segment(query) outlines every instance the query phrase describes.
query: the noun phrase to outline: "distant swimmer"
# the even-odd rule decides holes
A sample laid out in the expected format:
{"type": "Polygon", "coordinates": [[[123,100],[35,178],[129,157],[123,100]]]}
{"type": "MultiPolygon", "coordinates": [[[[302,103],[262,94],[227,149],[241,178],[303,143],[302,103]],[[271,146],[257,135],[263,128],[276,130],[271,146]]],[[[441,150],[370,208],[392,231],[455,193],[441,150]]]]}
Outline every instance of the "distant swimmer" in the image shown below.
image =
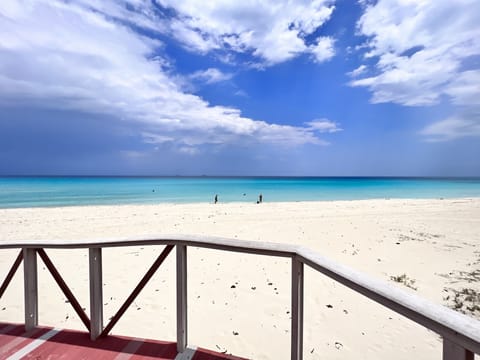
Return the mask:
{"type": "Polygon", "coordinates": [[[216,194],[214,198],[214,203],[216,204],[218,201],[218,195],[216,194]]]}

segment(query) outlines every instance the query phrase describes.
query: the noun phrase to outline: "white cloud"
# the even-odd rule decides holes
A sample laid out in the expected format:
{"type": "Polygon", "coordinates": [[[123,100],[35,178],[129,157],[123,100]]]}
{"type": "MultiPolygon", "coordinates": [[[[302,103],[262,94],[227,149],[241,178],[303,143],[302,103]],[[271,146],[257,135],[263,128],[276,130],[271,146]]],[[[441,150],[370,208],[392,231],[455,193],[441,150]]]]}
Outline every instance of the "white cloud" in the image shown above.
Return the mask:
{"type": "Polygon", "coordinates": [[[318,62],[327,60],[334,55],[333,40],[328,37],[317,38],[316,45],[309,47],[306,43],[304,37],[311,34],[329,19],[334,9],[333,0],[298,1],[276,0],[255,1],[257,0],[236,1],[220,0],[204,2],[193,0],[182,1],[170,0],[156,0],[164,7],[174,9],[178,15],[176,19],[171,22],[171,35],[184,44],[187,49],[203,53],[217,49],[228,50],[241,53],[250,53],[259,58],[267,65],[271,65],[286,61],[304,53],[313,53],[318,62]]]}
{"type": "Polygon", "coordinates": [[[204,34],[199,30],[190,28],[189,26],[182,21],[178,20],[172,20],[169,25],[170,29],[170,33],[178,40],[182,43],[186,45],[188,50],[194,50],[202,54],[204,54],[215,49],[220,49],[220,45],[215,42],[210,36],[204,34]]]}
{"type": "Polygon", "coordinates": [[[330,59],[334,56],[335,52],[334,47],[334,39],[330,37],[319,37],[316,44],[309,47],[310,51],[314,55],[315,61],[319,63],[326,61],[330,59]]]}
{"type": "Polygon", "coordinates": [[[441,95],[445,93],[446,86],[460,74],[462,62],[467,57],[480,54],[480,24],[477,20],[480,15],[480,9],[473,0],[452,1],[448,0],[425,0],[421,1],[405,0],[379,0],[376,4],[367,6],[365,12],[357,24],[359,33],[370,38],[366,43],[367,57],[377,57],[377,75],[351,82],[355,86],[368,86],[373,92],[373,102],[394,102],[405,105],[429,105],[438,103],[441,95]],[[409,55],[412,49],[417,51],[409,55]]]}
{"type": "Polygon", "coordinates": [[[218,69],[214,68],[210,68],[202,71],[197,71],[191,75],[190,74],[190,78],[198,80],[203,81],[208,84],[209,84],[226,81],[232,78],[234,74],[228,73],[224,73],[218,69]]]}
{"type": "Polygon", "coordinates": [[[347,73],[348,76],[353,77],[357,77],[362,74],[366,72],[367,68],[367,66],[363,64],[362,64],[352,71],[347,73]]]}
{"type": "Polygon", "coordinates": [[[323,119],[317,119],[304,123],[309,126],[308,127],[309,129],[317,131],[321,133],[332,133],[344,130],[338,126],[340,125],[336,123],[327,119],[321,118],[323,119]]]}
{"type": "Polygon", "coordinates": [[[458,76],[449,83],[446,87],[445,93],[451,97],[453,103],[457,105],[463,105],[467,106],[474,105],[480,106],[480,70],[467,70],[469,71],[464,71],[458,74],[458,76]]]}
{"type": "Polygon", "coordinates": [[[158,144],[173,142],[175,141],[175,138],[170,136],[166,136],[158,134],[146,132],[144,132],[141,134],[143,138],[145,143],[158,144]]]}
{"type": "MultiPolygon", "coordinates": [[[[134,123],[145,142],[153,144],[163,143],[175,140],[178,146],[197,147],[202,144],[219,144],[242,141],[258,141],[284,145],[296,145],[308,143],[323,144],[311,128],[272,124],[243,117],[238,109],[222,106],[213,106],[201,98],[184,92],[178,79],[164,69],[163,44],[138,32],[127,24],[134,23],[138,26],[149,26],[163,32],[163,26],[155,23],[156,16],[146,4],[140,1],[128,1],[134,9],[140,9],[136,17],[116,2],[80,1],[71,3],[57,0],[17,1],[1,0],[0,8],[0,103],[21,105],[26,104],[52,108],[105,114],[134,123]],[[116,12],[114,16],[106,16],[110,12],[116,12]]],[[[329,16],[325,15],[310,23],[304,19],[298,26],[307,30],[329,16]]],[[[219,24],[211,23],[205,30],[212,31],[219,24]]],[[[245,15],[248,19],[260,23],[261,19],[245,15]]],[[[212,79],[222,75],[210,73],[212,79]]],[[[211,8],[206,3],[197,6],[211,8]]]]}
{"type": "Polygon", "coordinates": [[[424,134],[447,132],[456,135],[442,137],[446,139],[456,138],[467,135],[466,128],[471,128],[471,134],[477,134],[476,127],[478,118],[472,117],[471,113],[476,113],[480,106],[479,67],[473,61],[474,70],[465,66],[473,58],[480,56],[480,8],[477,0],[461,0],[457,1],[443,0],[380,0],[366,5],[365,10],[357,25],[359,34],[368,37],[368,41],[356,50],[366,51],[365,56],[370,61],[376,61],[375,71],[372,76],[353,80],[350,85],[367,87],[373,92],[372,103],[392,102],[408,106],[426,106],[438,104],[446,100],[456,107],[457,114],[425,129],[424,134]]]}
{"type": "Polygon", "coordinates": [[[475,116],[471,116],[467,118],[457,117],[450,117],[444,120],[431,124],[421,131],[422,135],[426,136],[427,141],[435,142],[452,140],[463,137],[480,136],[480,113],[475,116]]]}
{"type": "Polygon", "coordinates": [[[420,133],[425,136],[427,141],[433,142],[448,141],[454,140],[465,137],[480,137],[480,70],[469,70],[461,73],[445,87],[445,93],[449,95],[453,104],[456,105],[456,114],[440,121],[432,123],[423,129],[420,133]]]}
{"type": "Polygon", "coordinates": [[[248,93],[241,89],[240,89],[236,91],[235,91],[234,95],[247,98],[249,97],[248,93]]]}
{"type": "Polygon", "coordinates": [[[193,156],[199,153],[199,149],[194,147],[183,146],[178,148],[178,152],[189,155],[193,156]]]}

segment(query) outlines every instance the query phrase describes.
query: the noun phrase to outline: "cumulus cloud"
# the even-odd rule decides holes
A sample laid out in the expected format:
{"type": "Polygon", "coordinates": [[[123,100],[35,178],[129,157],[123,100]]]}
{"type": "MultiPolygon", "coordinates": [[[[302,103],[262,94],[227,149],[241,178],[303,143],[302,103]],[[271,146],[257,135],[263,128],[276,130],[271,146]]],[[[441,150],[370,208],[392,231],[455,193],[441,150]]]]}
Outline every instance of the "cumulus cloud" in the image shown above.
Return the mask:
{"type": "MultiPolygon", "coordinates": [[[[202,144],[219,144],[245,140],[267,142],[284,145],[323,144],[311,128],[273,124],[244,117],[238,109],[224,106],[213,106],[198,96],[184,92],[180,83],[171,73],[164,69],[163,44],[155,38],[146,36],[144,31],[137,31],[137,26],[161,32],[170,26],[166,20],[157,24],[158,12],[152,11],[149,3],[134,0],[117,2],[42,0],[33,1],[1,0],[0,10],[0,103],[11,105],[30,105],[108,115],[136,124],[145,142],[153,144],[170,142],[172,138],[187,149],[195,148],[202,144]]],[[[188,29],[196,29],[219,11],[226,11],[225,22],[213,22],[203,28],[206,32],[198,41],[207,44],[205,49],[209,49],[208,41],[218,44],[217,34],[224,33],[227,22],[240,15],[238,5],[232,5],[235,11],[230,12],[221,7],[199,3],[191,9],[198,9],[198,18],[189,13],[188,29]]],[[[316,10],[310,17],[296,13],[294,24],[300,31],[309,32],[328,18],[332,9],[316,3],[315,7],[307,4],[300,8],[316,10]]],[[[239,49],[257,44],[256,51],[262,52],[266,58],[280,60],[260,45],[266,39],[270,24],[266,24],[261,36],[244,28],[238,34],[235,47],[239,49]],[[253,37],[252,43],[239,40],[253,37]]],[[[257,17],[259,13],[249,14],[254,5],[244,8],[245,22],[252,21],[251,26],[261,26],[265,21],[257,17]]],[[[206,73],[197,75],[209,81],[219,81],[229,76],[210,68],[206,73]]],[[[188,7],[178,5],[180,13],[185,13],[188,7]]],[[[184,150],[192,155],[197,150],[184,150]]],[[[234,27],[243,22],[238,20],[234,27]]]]}
{"type": "Polygon", "coordinates": [[[249,53],[261,59],[265,65],[271,65],[286,61],[304,53],[313,53],[317,62],[329,60],[334,54],[333,39],[326,37],[318,37],[313,45],[307,44],[305,37],[313,33],[329,19],[334,9],[333,0],[317,0],[313,1],[303,0],[294,1],[276,0],[257,1],[253,0],[241,1],[213,0],[206,3],[193,0],[182,1],[168,0],[157,0],[163,8],[173,9],[177,15],[175,19],[170,22],[171,34],[189,50],[204,53],[219,49],[242,53],[249,53]]]}
{"type": "Polygon", "coordinates": [[[209,84],[226,81],[232,78],[234,74],[228,73],[224,73],[218,69],[214,68],[210,68],[202,71],[197,71],[191,75],[189,77],[195,80],[199,80],[209,84]]]}
{"type": "MultiPolygon", "coordinates": [[[[468,69],[469,60],[480,56],[480,9],[476,0],[426,0],[422,1],[406,0],[380,0],[374,3],[366,2],[364,12],[357,24],[359,34],[367,37],[367,41],[358,49],[365,52],[365,58],[376,61],[375,70],[371,76],[353,80],[350,85],[368,87],[372,92],[372,103],[392,102],[408,106],[428,106],[438,104],[445,99],[454,105],[460,106],[455,117],[447,119],[425,132],[450,129],[453,123],[460,124],[459,119],[466,114],[470,114],[480,107],[480,90],[478,86],[478,62],[475,69],[468,69]]],[[[462,127],[474,126],[471,118],[462,118],[462,127]]],[[[467,132],[459,131],[456,136],[467,132]]]]}
{"type": "Polygon", "coordinates": [[[378,57],[377,65],[378,75],[353,81],[352,86],[368,86],[373,92],[373,102],[395,102],[405,105],[427,105],[437,103],[441,95],[445,93],[447,87],[461,72],[462,60],[473,55],[480,55],[480,24],[477,20],[480,12],[474,1],[463,0],[454,2],[446,0],[415,1],[381,0],[374,5],[367,6],[365,11],[358,23],[358,32],[368,37],[366,57],[378,57]],[[412,54],[408,54],[410,49],[419,49],[412,54]]]}
{"type": "Polygon", "coordinates": [[[314,55],[315,61],[319,63],[328,60],[333,57],[335,53],[334,46],[334,39],[330,37],[321,37],[317,39],[316,44],[310,46],[310,52],[314,55]]]}
{"type": "Polygon", "coordinates": [[[332,133],[340,131],[344,130],[343,129],[339,127],[337,123],[324,118],[320,119],[318,119],[310,121],[311,122],[306,122],[306,124],[309,128],[309,129],[317,131],[321,133],[332,133]]]}

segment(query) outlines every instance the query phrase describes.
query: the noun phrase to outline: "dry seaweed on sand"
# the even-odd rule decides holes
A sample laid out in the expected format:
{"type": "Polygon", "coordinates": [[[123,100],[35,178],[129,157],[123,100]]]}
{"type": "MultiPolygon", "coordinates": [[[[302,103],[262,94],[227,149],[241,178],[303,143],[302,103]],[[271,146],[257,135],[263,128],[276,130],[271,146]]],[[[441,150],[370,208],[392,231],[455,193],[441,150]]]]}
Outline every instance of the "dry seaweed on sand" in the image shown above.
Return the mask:
{"type": "Polygon", "coordinates": [[[402,284],[414,290],[417,290],[417,286],[416,288],[414,285],[416,281],[417,280],[409,278],[406,274],[400,274],[402,275],[394,276],[390,276],[390,279],[394,281],[402,284]]]}
{"type": "Polygon", "coordinates": [[[447,301],[447,305],[451,308],[462,313],[472,315],[476,317],[480,317],[480,291],[470,288],[463,288],[459,290],[451,288],[445,288],[444,290],[449,294],[444,297],[444,301],[447,301]]]}

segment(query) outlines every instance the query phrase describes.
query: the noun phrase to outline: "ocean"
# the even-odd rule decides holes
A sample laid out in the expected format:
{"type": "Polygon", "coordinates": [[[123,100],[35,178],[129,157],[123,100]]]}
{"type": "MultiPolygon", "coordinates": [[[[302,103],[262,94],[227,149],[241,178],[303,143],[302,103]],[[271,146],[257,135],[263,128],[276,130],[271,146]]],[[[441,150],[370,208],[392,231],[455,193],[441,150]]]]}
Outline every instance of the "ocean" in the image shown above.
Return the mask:
{"type": "Polygon", "coordinates": [[[349,177],[0,177],[0,208],[48,207],[63,206],[123,204],[190,203],[199,203],[212,202],[217,193],[219,202],[256,202],[261,193],[265,202],[296,201],[345,200],[387,198],[447,198],[480,197],[480,178],[387,178],[367,177],[363,178],[349,177]]]}

